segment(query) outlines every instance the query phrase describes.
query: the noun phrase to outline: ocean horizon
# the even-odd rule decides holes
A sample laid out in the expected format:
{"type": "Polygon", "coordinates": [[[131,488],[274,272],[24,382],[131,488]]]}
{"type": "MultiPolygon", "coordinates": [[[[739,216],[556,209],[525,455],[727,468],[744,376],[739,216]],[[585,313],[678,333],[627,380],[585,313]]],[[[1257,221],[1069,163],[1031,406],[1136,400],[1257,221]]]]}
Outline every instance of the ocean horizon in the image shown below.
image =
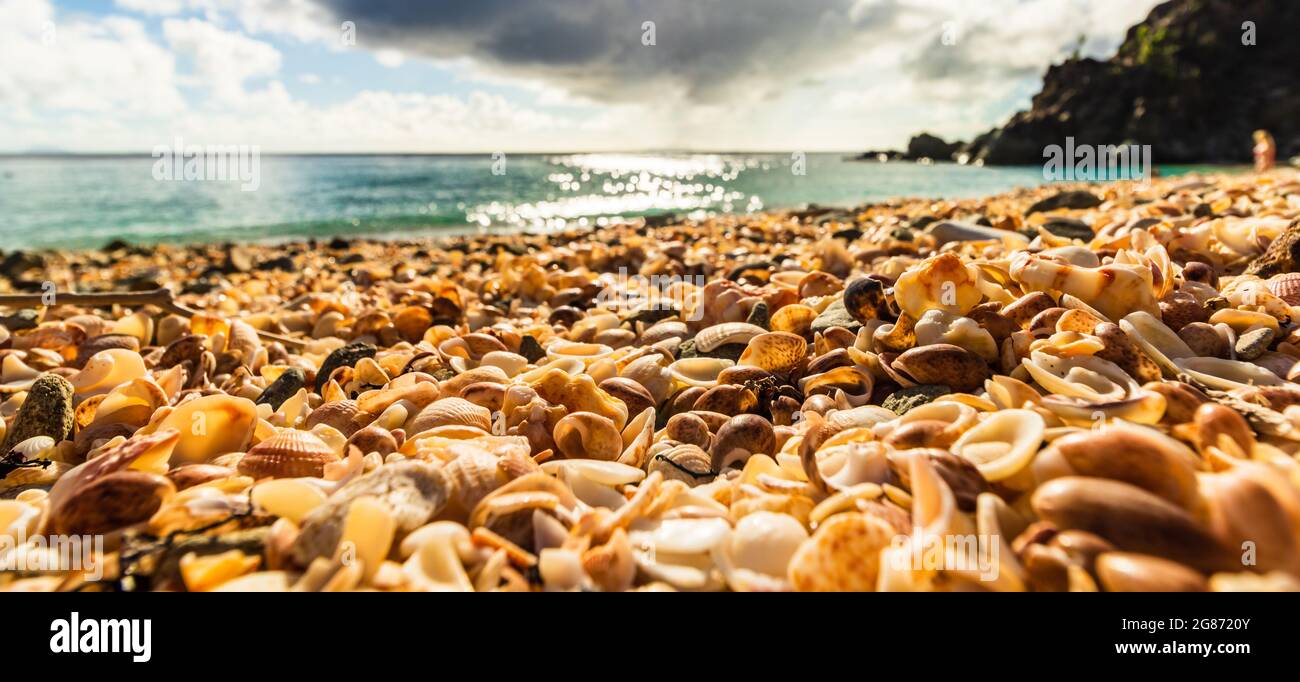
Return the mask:
{"type": "MultiPolygon", "coordinates": [[[[1042,166],[985,167],[947,163],[853,161],[853,152],[731,152],[721,153],[664,151],[608,153],[258,153],[255,181],[161,179],[155,167],[160,157],[143,153],[110,154],[45,152],[0,155],[0,202],[8,218],[0,228],[4,248],[95,248],[116,239],[141,244],[282,240],[333,236],[420,237],[483,233],[540,232],[591,227],[666,213],[694,219],[722,213],[747,213],[809,206],[849,207],[897,197],[946,199],[978,197],[1046,183],[1042,166]]],[[[1223,167],[1162,166],[1162,176],[1223,167]]]]}

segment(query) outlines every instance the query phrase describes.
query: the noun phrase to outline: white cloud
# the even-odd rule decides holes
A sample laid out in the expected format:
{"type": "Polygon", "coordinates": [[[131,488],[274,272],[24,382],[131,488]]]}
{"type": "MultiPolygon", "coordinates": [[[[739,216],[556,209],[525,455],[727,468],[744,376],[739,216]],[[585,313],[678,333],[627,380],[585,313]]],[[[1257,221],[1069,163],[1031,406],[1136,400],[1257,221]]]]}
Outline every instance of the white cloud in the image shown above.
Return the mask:
{"type": "Polygon", "coordinates": [[[123,116],[176,112],[184,107],[184,100],[173,84],[174,59],[171,53],[151,41],[139,21],[113,17],[93,24],[78,20],[66,21],[56,16],[50,4],[42,0],[1,0],[0,5],[0,115],[55,110],[98,112],[106,115],[123,116]]]}
{"type": "Polygon", "coordinates": [[[244,82],[255,78],[271,76],[278,72],[281,62],[281,54],[270,44],[252,39],[242,34],[225,30],[199,19],[166,19],[163,24],[164,36],[174,52],[193,59],[196,83],[210,89],[212,98],[221,102],[237,101],[244,96],[244,82]]]}

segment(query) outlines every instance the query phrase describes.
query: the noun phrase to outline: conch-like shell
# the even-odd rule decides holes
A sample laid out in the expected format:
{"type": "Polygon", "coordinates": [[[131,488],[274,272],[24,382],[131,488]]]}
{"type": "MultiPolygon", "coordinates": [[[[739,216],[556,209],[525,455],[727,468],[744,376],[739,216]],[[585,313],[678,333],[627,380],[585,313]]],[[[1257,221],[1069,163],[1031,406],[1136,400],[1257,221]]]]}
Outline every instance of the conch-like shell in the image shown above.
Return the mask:
{"type": "Polygon", "coordinates": [[[1022,251],[1012,256],[1010,274],[1026,291],[1057,291],[1077,297],[1109,318],[1118,319],[1134,311],[1158,314],[1157,300],[1154,292],[1152,270],[1148,265],[1117,262],[1095,268],[1083,268],[1040,255],[1022,251]]]}
{"type": "Polygon", "coordinates": [[[591,412],[609,418],[619,431],[625,426],[629,417],[626,404],[600,389],[590,376],[572,376],[558,369],[552,369],[529,384],[542,399],[554,405],[562,405],[570,412],[591,412]]]}
{"type": "Polygon", "coordinates": [[[944,252],[908,269],[894,284],[894,297],[900,309],[918,321],[928,310],[938,309],[958,315],[965,315],[984,298],[977,286],[979,271],[975,265],[962,262],[958,256],[950,252],[944,252]]]}

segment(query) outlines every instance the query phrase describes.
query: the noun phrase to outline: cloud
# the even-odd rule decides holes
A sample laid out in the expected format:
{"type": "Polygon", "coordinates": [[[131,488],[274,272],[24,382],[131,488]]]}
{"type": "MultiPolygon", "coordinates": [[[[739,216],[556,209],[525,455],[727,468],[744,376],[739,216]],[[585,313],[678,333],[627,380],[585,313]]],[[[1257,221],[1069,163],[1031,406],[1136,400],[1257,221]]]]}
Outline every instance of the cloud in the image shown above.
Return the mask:
{"type": "Polygon", "coordinates": [[[60,20],[48,3],[0,0],[0,115],[20,116],[50,109],[99,113],[121,117],[180,111],[185,101],[173,82],[176,61],[170,51],[152,42],[141,23],[120,17],[108,18],[98,22],[60,20]]]}
{"type": "Polygon", "coordinates": [[[604,102],[660,101],[667,97],[693,103],[767,100],[796,84],[853,76],[864,54],[878,51],[891,57],[872,77],[895,82],[907,79],[948,87],[955,78],[962,82],[967,95],[991,84],[1002,89],[1011,81],[1038,78],[1049,63],[1066,55],[1085,34],[1084,53],[1104,54],[1114,49],[1127,26],[1143,17],[1156,0],[982,0],[976,3],[935,0],[658,0],[479,0],[475,2],[409,2],[405,0],[314,0],[336,20],[355,23],[358,47],[374,51],[390,51],[437,60],[468,59],[486,73],[548,83],[581,97],[604,102]],[[653,22],[654,45],[643,45],[647,22],[653,22]],[[940,42],[946,27],[958,34],[955,44],[940,42]]]}
{"type": "Polygon", "coordinates": [[[244,96],[244,82],[255,78],[271,76],[280,71],[281,53],[268,43],[252,39],[240,33],[225,30],[208,22],[196,19],[183,20],[168,19],[163,22],[163,34],[174,52],[193,60],[195,82],[209,89],[212,97],[219,102],[235,102],[244,96]]]}
{"type": "Polygon", "coordinates": [[[442,60],[469,58],[488,72],[532,80],[541,79],[577,95],[600,101],[647,101],[669,96],[697,102],[717,102],[745,94],[762,96],[817,70],[834,68],[851,49],[856,31],[851,16],[856,0],[745,0],[741,1],[559,0],[480,0],[476,2],[404,2],[397,0],[317,0],[337,21],[354,21],[358,46],[370,50],[394,49],[411,56],[442,60]],[[646,22],[653,22],[653,45],[646,45],[651,30],[646,22]]]}

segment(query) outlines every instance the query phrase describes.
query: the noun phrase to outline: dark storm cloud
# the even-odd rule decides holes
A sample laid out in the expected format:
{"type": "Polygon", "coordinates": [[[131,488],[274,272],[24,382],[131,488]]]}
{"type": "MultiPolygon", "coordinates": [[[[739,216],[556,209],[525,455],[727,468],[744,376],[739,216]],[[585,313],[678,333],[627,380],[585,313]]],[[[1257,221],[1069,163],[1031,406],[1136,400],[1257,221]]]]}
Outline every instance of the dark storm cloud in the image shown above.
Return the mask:
{"type": "Polygon", "coordinates": [[[409,55],[442,58],[469,57],[494,72],[541,79],[594,99],[609,101],[639,101],[680,94],[696,101],[722,100],[744,90],[759,98],[790,83],[820,79],[821,72],[866,49],[871,34],[886,35],[899,15],[898,3],[877,0],[477,0],[420,2],[408,0],[316,0],[342,21],[356,22],[358,44],[368,49],[395,48],[409,55]],[[654,21],[656,46],[642,45],[643,23],[654,21]]]}

